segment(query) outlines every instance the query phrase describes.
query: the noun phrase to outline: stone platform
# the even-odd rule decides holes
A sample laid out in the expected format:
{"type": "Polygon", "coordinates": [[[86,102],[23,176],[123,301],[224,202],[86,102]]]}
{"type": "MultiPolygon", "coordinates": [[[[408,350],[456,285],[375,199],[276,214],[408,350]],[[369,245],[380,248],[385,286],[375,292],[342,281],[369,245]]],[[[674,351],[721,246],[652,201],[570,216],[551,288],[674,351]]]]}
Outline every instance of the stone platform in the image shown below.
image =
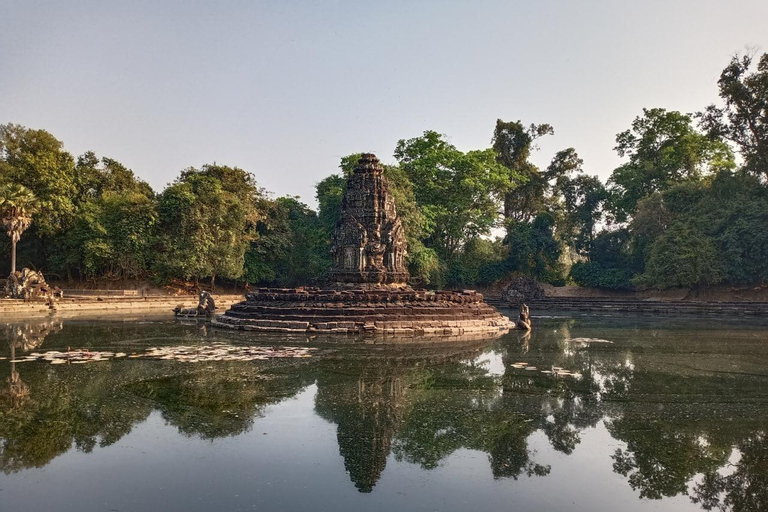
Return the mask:
{"type": "Polygon", "coordinates": [[[261,289],[246,295],[246,300],[233,306],[224,314],[211,321],[214,326],[241,330],[295,333],[339,334],[408,337],[438,336],[442,338],[495,337],[513,327],[513,323],[483,301],[483,295],[470,290],[434,292],[409,288],[406,261],[408,253],[405,232],[381,164],[374,154],[363,154],[348,179],[341,206],[340,216],[333,233],[330,250],[334,266],[328,271],[325,288],[261,289]]]}
{"type": "Polygon", "coordinates": [[[436,336],[499,335],[514,327],[514,323],[484,302],[482,294],[472,291],[432,291],[405,289],[349,289],[345,290],[310,288],[282,289],[263,288],[246,295],[246,300],[232,306],[225,314],[217,316],[211,323],[216,327],[253,331],[300,333],[315,333],[409,337],[424,336],[436,336]]]}

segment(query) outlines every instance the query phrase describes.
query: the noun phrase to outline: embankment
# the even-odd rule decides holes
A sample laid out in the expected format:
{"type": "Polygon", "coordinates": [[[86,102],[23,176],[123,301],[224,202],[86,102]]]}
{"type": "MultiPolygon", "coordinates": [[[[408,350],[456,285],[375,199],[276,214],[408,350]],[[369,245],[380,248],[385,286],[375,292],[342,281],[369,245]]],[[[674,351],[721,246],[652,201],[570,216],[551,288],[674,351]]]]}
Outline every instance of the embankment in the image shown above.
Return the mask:
{"type": "MultiPolygon", "coordinates": [[[[56,313],[64,315],[75,315],[79,313],[110,312],[167,312],[170,316],[174,308],[179,305],[183,307],[197,307],[198,299],[195,295],[172,296],[149,296],[83,295],[81,296],[67,296],[56,301],[56,313]]],[[[26,302],[21,300],[7,299],[0,299],[0,318],[11,316],[21,317],[49,315],[52,311],[46,302],[39,300],[26,302]]],[[[240,302],[245,298],[241,295],[214,295],[217,310],[223,312],[233,304],[240,302]]]]}

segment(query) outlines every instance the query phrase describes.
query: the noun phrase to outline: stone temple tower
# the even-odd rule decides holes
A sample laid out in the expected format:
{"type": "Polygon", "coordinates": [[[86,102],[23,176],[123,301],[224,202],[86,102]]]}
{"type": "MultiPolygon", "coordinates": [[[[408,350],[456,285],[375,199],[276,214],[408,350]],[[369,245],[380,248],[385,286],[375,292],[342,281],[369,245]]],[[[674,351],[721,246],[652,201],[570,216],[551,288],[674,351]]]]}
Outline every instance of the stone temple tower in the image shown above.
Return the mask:
{"type": "Polygon", "coordinates": [[[363,154],[349,179],[341,207],[342,213],[333,235],[331,249],[333,260],[333,267],[328,276],[330,280],[341,285],[388,285],[396,287],[405,287],[409,276],[406,267],[407,244],[401,222],[397,215],[395,204],[387,180],[383,175],[383,167],[374,154],[363,154]]]}
{"type": "MultiPolygon", "coordinates": [[[[452,291],[434,291],[410,288],[407,284],[409,276],[405,266],[407,243],[382,166],[373,154],[363,154],[349,179],[342,203],[341,216],[333,234],[331,248],[334,264],[328,275],[329,287],[261,288],[246,294],[245,301],[232,305],[227,312],[212,319],[211,324],[216,327],[252,331],[325,334],[330,336],[349,335],[418,338],[428,336],[454,341],[496,338],[516,325],[483,301],[483,295],[472,290],[452,291]]],[[[368,492],[383,469],[390,440],[378,436],[387,432],[374,429],[372,441],[380,444],[373,446],[376,463],[364,472],[349,472],[361,491],[368,492]]]]}

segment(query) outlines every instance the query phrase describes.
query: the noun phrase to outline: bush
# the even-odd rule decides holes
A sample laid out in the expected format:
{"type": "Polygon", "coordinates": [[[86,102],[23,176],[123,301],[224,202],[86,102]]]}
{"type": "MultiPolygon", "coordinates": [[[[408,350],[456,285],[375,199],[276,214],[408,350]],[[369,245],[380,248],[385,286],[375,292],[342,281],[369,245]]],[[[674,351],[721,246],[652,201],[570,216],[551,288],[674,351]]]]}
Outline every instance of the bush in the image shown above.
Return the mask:
{"type": "Polygon", "coordinates": [[[578,262],[571,267],[569,276],[574,282],[580,286],[596,288],[625,290],[632,288],[632,271],[626,268],[606,268],[599,263],[595,262],[578,262]]]}
{"type": "Polygon", "coordinates": [[[723,280],[723,269],[720,257],[720,253],[714,240],[695,228],[682,223],[676,223],[671,227],[653,243],[647,263],[645,273],[633,279],[634,284],[643,287],[651,287],[663,289],[673,287],[687,287],[716,284],[723,280]]]}

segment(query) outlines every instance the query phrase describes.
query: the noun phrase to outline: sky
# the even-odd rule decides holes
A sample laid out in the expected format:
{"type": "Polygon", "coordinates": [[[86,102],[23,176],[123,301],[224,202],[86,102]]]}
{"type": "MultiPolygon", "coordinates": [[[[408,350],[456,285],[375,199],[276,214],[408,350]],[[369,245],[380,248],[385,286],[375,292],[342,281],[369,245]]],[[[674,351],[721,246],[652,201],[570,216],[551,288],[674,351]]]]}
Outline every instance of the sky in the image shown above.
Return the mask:
{"type": "Polygon", "coordinates": [[[121,161],[159,192],[184,169],[213,162],[248,169],[274,196],[295,195],[314,207],[314,184],[338,170],[340,156],[370,150],[386,163],[394,163],[393,151],[398,140],[415,137],[430,129],[443,133],[461,151],[489,148],[496,119],[552,124],[556,135],[545,138],[531,160],[544,168],[558,150],[573,146],[584,160],[584,170],[605,179],[621,161],[614,151],[616,133],[627,129],[644,107],[694,112],[717,100],[717,77],[733,55],[747,50],[768,51],[768,0],[525,1],[233,1],[68,1],[0,0],[0,124],[11,123],[49,130],[76,156],[88,150],[121,161]]]}

